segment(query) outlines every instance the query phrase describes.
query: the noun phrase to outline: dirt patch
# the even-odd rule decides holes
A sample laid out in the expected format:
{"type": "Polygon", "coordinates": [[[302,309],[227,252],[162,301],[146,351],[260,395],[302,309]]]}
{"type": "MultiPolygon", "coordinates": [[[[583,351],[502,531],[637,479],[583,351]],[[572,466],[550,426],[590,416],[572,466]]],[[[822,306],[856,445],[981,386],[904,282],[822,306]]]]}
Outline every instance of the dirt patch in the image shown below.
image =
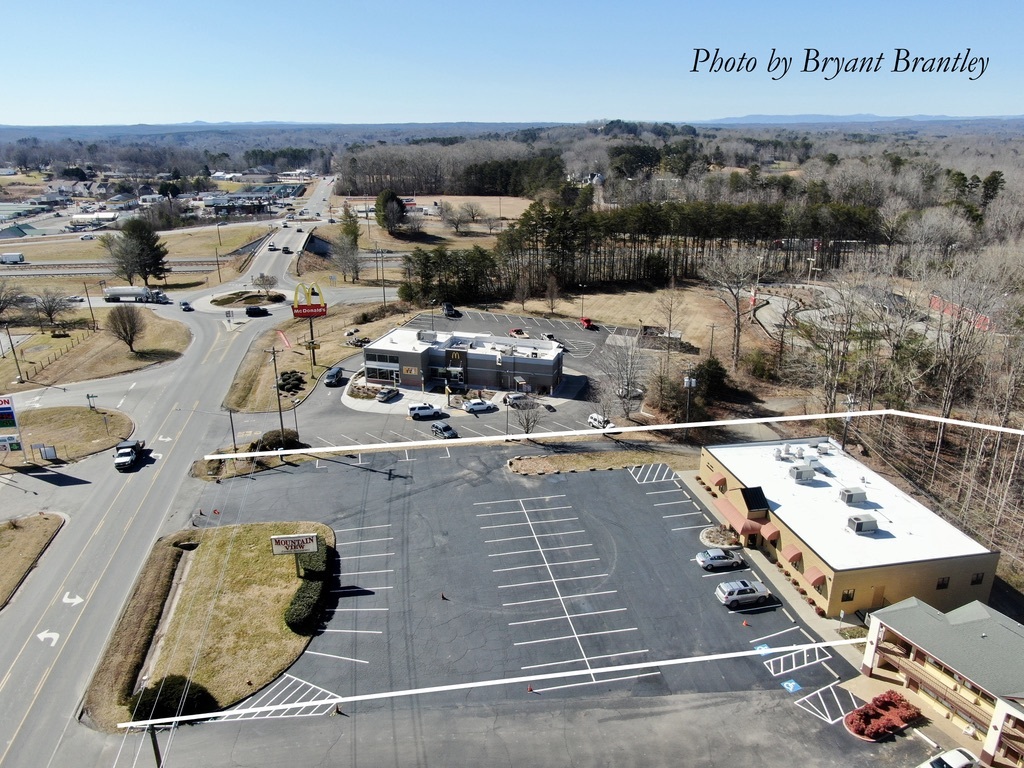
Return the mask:
{"type": "Polygon", "coordinates": [[[654,463],[664,463],[677,471],[687,471],[696,469],[699,465],[699,453],[682,453],[677,449],[660,450],[655,444],[650,447],[603,451],[590,450],[577,446],[569,448],[572,452],[559,455],[551,455],[536,457],[517,457],[509,460],[508,467],[514,472],[521,474],[549,474],[567,472],[594,471],[618,469],[654,463]]]}
{"type": "Polygon", "coordinates": [[[40,514],[9,520],[0,526],[0,608],[6,606],[14,593],[26,577],[64,522],[63,517],[55,514],[40,514]]]}

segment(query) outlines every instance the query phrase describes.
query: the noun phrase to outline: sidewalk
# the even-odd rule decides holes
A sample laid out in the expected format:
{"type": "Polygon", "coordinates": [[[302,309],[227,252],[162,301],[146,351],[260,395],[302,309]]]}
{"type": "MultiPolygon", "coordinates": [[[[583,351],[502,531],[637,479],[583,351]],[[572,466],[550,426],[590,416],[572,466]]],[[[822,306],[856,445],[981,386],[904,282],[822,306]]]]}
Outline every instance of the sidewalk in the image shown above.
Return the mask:
{"type": "MultiPolygon", "coordinates": [[[[941,710],[933,706],[929,698],[904,687],[902,677],[897,673],[876,672],[872,678],[861,674],[839,683],[839,687],[848,691],[860,701],[865,702],[887,690],[894,689],[922,711],[924,717],[923,724],[908,729],[907,733],[924,740],[931,745],[946,750],[961,746],[976,755],[980,754],[982,742],[969,736],[945,718],[941,710]]],[[[863,626],[855,615],[842,621],[818,616],[812,607],[798,595],[795,588],[760,550],[743,548],[743,557],[757,566],[772,593],[784,600],[788,609],[795,614],[816,634],[825,641],[840,639],[839,631],[842,627],[863,626]]],[[[708,509],[717,522],[721,522],[714,513],[713,499],[696,480],[697,470],[677,473],[691,495],[708,509]]],[[[864,644],[833,647],[831,653],[841,656],[859,671],[863,659],[864,644]]]]}

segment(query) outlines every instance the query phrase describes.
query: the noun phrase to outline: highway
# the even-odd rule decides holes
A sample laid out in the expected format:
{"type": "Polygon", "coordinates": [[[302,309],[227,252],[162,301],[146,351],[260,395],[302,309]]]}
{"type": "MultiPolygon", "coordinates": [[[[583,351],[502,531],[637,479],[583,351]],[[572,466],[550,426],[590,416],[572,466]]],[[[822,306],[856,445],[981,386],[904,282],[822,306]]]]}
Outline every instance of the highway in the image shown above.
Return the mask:
{"type": "MultiPolygon", "coordinates": [[[[14,398],[18,410],[86,404],[86,393],[96,395],[96,404],[129,413],[152,452],[151,461],[135,472],[115,473],[108,452],[71,465],[2,477],[0,491],[5,517],[45,511],[63,515],[67,521],[42,560],[0,616],[0,742],[0,766],[62,766],[111,765],[119,742],[78,724],[84,691],[150,548],[158,537],[187,525],[201,490],[196,483],[183,483],[191,464],[207,450],[231,444],[229,420],[220,406],[236,370],[254,337],[267,328],[267,320],[228,322],[222,310],[183,313],[174,305],[154,309],[162,313],[173,313],[190,327],[195,338],[180,360],[123,376],[26,392],[14,398]]],[[[251,271],[277,275],[280,289],[288,291],[295,281],[284,273],[292,257],[261,247],[251,271]]],[[[277,414],[236,417],[237,433],[273,428],[277,414]]],[[[332,292],[327,301],[365,301],[368,294],[379,295],[379,288],[332,292]]],[[[291,228],[274,235],[276,245],[298,245],[305,235],[291,228]]],[[[327,180],[320,180],[312,196],[311,210],[327,195],[327,180]]],[[[245,277],[217,289],[222,293],[242,286],[245,277]]]]}

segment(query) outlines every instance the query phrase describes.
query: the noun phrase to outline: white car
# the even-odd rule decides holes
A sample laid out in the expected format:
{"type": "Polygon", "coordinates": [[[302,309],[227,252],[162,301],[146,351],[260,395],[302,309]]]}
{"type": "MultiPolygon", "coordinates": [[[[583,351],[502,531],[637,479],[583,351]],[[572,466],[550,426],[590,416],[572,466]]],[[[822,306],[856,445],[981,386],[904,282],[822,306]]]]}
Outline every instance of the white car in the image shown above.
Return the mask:
{"type": "Polygon", "coordinates": [[[97,238],[93,235],[88,234],[80,236],[80,240],[86,241],[87,240],[94,240],[97,238]]]}
{"type": "Polygon", "coordinates": [[[78,296],[71,296],[67,297],[65,301],[78,303],[87,301],[84,297],[78,296]]]}
{"type": "Polygon", "coordinates": [[[945,752],[920,764],[917,768],[975,768],[980,765],[977,758],[973,754],[962,748],[958,748],[953,750],[945,752]]]}
{"type": "Polygon", "coordinates": [[[587,422],[590,427],[597,429],[604,429],[616,426],[611,421],[602,415],[597,413],[593,413],[588,416],[587,422]]]}
{"type": "Polygon", "coordinates": [[[432,418],[440,415],[442,411],[434,406],[426,403],[415,403],[408,406],[408,411],[409,415],[413,420],[417,420],[421,418],[432,418]]]}
{"type": "Polygon", "coordinates": [[[488,412],[496,407],[493,403],[479,398],[465,400],[463,403],[463,409],[469,413],[488,412]]]}

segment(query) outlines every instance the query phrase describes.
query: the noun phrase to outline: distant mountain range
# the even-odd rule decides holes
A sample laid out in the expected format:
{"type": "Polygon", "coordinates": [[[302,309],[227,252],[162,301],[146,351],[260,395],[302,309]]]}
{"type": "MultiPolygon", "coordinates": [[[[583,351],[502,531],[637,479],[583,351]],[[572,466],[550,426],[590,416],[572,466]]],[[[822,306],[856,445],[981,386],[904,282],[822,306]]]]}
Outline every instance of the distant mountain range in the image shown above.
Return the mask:
{"type": "Polygon", "coordinates": [[[857,123],[928,122],[1001,121],[1021,120],[1024,116],[995,116],[973,117],[937,115],[883,116],[862,113],[847,115],[801,114],[797,115],[749,115],[741,117],[730,117],[707,121],[696,121],[694,125],[770,125],[819,123],[840,124],[857,123]]]}

